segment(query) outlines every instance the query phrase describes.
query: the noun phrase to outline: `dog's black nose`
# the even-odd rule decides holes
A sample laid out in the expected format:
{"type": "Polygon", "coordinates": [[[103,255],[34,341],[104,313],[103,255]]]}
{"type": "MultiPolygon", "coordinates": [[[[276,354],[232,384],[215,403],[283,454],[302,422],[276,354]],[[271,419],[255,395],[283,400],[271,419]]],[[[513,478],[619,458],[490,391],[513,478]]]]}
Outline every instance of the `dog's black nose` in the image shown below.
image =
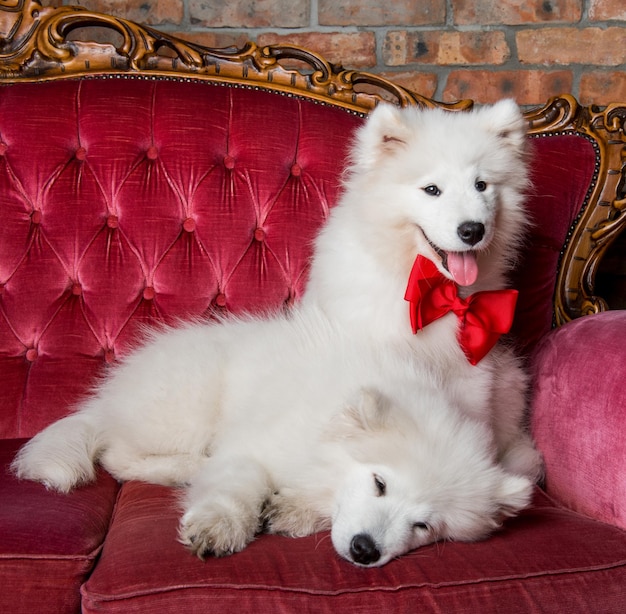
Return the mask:
{"type": "Polygon", "coordinates": [[[354,562],[364,565],[369,565],[379,560],[381,555],[373,539],[367,534],[362,533],[353,537],[350,547],[350,553],[354,562]]]}
{"type": "Polygon", "coordinates": [[[457,229],[457,233],[463,242],[469,245],[474,245],[482,239],[485,233],[485,228],[482,223],[469,221],[461,224],[457,229]]]}

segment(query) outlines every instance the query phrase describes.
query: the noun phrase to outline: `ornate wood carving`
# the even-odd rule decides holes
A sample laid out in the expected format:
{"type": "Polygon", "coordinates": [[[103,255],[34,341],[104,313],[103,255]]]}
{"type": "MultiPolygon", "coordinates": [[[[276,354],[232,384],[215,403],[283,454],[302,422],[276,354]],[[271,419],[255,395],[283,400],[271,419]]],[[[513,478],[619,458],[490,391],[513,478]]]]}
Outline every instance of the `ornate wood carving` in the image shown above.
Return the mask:
{"type": "Polygon", "coordinates": [[[403,105],[441,106],[452,109],[468,108],[470,101],[449,104],[439,103],[411,92],[379,76],[355,70],[344,70],[341,66],[332,64],[316,53],[295,46],[283,45],[258,46],[251,42],[240,49],[211,49],[164,34],[158,31],[126,20],[76,7],[42,8],[38,0],[0,0],[0,72],[3,81],[34,81],[95,74],[122,75],[135,74],[150,77],[185,76],[196,79],[245,84],[324,101],[331,99],[332,103],[362,113],[374,107],[379,100],[386,99],[403,105]],[[72,32],[86,27],[106,29],[122,40],[119,44],[88,42],[72,39],[72,32]]]}
{"type": "MultiPolygon", "coordinates": [[[[409,91],[379,76],[332,64],[316,53],[290,45],[258,46],[252,42],[239,49],[212,49],[184,41],[130,21],[76,7],[43,8],[38,0],[0,0],[0,84],[89,76],[93,77],[176,78],[203,80],[276,91],[342,107],[356,113],[365,114],[383,99],[404,106],[417,105],[462,110],[473,106],[469,100],[451,104],[438,102],[409,91]],[[83,28],[95,28],[110,35],[111,42],[82,41],[77,34],[83,28]]],[[[607,309],[603,299],[594,295],[594,279],[601,257],[625,224],[626,186],[624,175],[626,164],[626,105],[614,104],[602,109],[581,106],[569,94],[552,99],[543,107],[526,113],[530,134],[577,132],[593,140],[599,153],[598,180],[563,252],[555,297],[556,323],[560,324],[575,317],[607,309]]]]}
{"type": "Polygon", "coordinates": [[[551,99],[544,107],[527,113],[530,134],[577,133],[585,136],[594,142],[598,156],[596,171],[597,180],[590,193],[586,207],[572,228],[568,242],[563,251],[559,269],[554,301],[556,325],[560,324],[579,316],[606,310],[608,306],[603,298],[595,295],[594,284],[599,263],[610,244],[625,227],[626,191],[626,135],[624,130],[626,122],[626,105],[613,103],[604,109],[580,106],[572,96],[564,95],[551,99]]]}

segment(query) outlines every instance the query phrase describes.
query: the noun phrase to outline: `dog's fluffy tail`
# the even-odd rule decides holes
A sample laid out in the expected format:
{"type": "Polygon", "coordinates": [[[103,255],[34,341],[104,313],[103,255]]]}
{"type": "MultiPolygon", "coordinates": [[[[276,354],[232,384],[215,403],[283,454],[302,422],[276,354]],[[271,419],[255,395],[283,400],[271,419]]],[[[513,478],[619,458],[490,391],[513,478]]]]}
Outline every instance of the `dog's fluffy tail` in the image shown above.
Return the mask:
{"type": "Polygon", "coordinates": [[[48,488],[62,492],[67,492],[80,484],[91,481],[95,478],[94,464],[99,448],[96,426],[93,417],[83,413],[76,413],[54,423],[38,434],[21,448],[11,466],[17,477],[41,482],[48,488]]]}

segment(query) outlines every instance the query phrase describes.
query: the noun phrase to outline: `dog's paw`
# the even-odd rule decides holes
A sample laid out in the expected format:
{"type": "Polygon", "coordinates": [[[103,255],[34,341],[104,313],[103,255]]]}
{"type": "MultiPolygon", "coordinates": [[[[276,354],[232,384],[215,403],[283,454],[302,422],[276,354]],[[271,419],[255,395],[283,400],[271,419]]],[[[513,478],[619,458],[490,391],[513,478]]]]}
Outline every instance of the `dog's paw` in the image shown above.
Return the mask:
{"type": "Polygon", "coordinates": [[[51,456],[39,458],[36,452],[25,446],[13,461],[10,467],[11,471],[20,479],[29,480],[42,483],[47,489],[65,493],[69,492],[78,486],[93,481],[95,477],[95,469],[90,461],[86,461],[81,464],[78,459],[74,462],[69,462],[51,456]]]}
{"type": "Polygon", "coordinates": [[[330,527],[330,523],[319,515],[311,505],[307,505],[305,501],[296,497],[287,495],[281,492],[276,492],[266,501],[262,512],[263,528],[268,533],[281,534],[293,537],[303,537],[330,527]]]}
{"type": "Polygon", "coordinates": [[[211,556],[219,557],[226,556],[241,551],[252,541],[259,530],[259,518],[250,514],[240,513],[232,509],[215,509],[190,510],[183,516],[179,529],[179,541],[188,548],[201,559],[211,556]]]}

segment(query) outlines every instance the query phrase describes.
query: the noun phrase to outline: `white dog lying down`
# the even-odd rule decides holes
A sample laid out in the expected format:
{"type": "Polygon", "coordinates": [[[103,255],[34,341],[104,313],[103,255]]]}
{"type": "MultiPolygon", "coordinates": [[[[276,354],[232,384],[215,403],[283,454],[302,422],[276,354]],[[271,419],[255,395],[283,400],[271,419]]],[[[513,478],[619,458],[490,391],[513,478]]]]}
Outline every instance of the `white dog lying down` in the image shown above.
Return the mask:
{"type": "Polygon", "coordinates": [[[526,226],[521,197],[526,184],[525,125],[515,104],[505,101],[467,114],[379,106],[358,134],[343,197],[317,240],[307,293],[291,313],[207,323],[192,323],[152,334],[147,343],[116,367],[77,412],[49,426],[26,444],[12,464],[17,475],[65,492],[93,478],[96,461],[121,480],[137,479],[164,484],[189,484],[180,531],[181,540],[198,554],[225,554],[242,549],[258,530],[263,505],[270,529],[300,535],[332,524],[333,542],[341,555],[359,564],[379,565],[406,550],[441,537],[475,539],[496,525],[502,514],[513,514],[529,502],[530,482],[540,474],[540,459],[523,427],[525,377],[512,353],[499,344],[472,354],[464,336],[478,316],[461,315],[475,290],[500,290],[526,226]],[[411,294],[411,316],[405,294],[410,274],[430,267],[427,290],[437,275],[448,283],[445,292],[454,291],[453,311],[428,322],[411,294]],[[358,389],[381,390],[383,397],[366,393],[358,408],[334,417],[358,389]]]}
{"type": "MultiPolygon", "coordinates": [[[[530,479],[508,473],[496,462],[492,433],[488,427],[447,406],[439,392],[423,390],[416,396],[411,381],[388,381],[393,399],[372,389],[362,391],[342,409],[333,412],[327,402],[315,403],[325,395],[314,395],[305,382],[302,402],[293,397],[288,413],[271,404],[260,404],[252,410],[240,406],[241,414],[204,421],[204,437],[212,426],[210,449],[195,450],[188,454],[155,456],[154,442],[146,439],[127,448],[145,429],[141,418],[116,425],[118,433],[106,432],[111,444],[100,459],[104,466],[121,479],[139,478],[168,484],[191,479],[184,501],[185,512],[180,525],[180,540],[199,556],[232,554],[244,548],[260,530],[299,537],[330,528],[333,546],[342,557],[360,566],[378,566],[415,548],[443,539],[471,541],[485,537],[504,520],[529,504],[533,487],[530,479]]],[[[62,420],[47,430],[46,443],[59,460],[58,447],[74,445],[73,436],[81,447],[87,434],[96,432],[92,413],[66,418],[73,423],[71,433],[62,420]]],[[[147,424],[177,440],[181,431],[174,416],[168,421],[147,424]]],[[[243,396],[232,390],[230,398],[243,396]]]]}
{"type": "MultiPolygon", "coordinates": [[[[513,515],[529,503],[533,485],[528,478],[509,474],[494,462],[490,431],[483,425],[460,416],[433,393],[414,395],[410,385],[395,381],[393,396],[405,397],[399,403],[373,390],[365,390],[341,411],[318,423],[302,415],[296,426],[266,439],[261,435],[261,447],[268,446],[259,463],[250,457],[234,465],[227,452],[209,460],[200,478],[193,483],[188,495],[189,511],[183,516],[181,540],[200,554],[207,552],[220,554],[245,547],[258,528],[261,508],[266,531],[300,537],[330,527],[333,546],[342,557],[360,566],[378,566],[413,549],[441,539],[472,541],[485,537],[496,528],[504,517],[513,515]],[[232,496],[236,488],[242,489],[235,506],[232,496]]],[[[261,417],[252,423],[262,432],[264,423],[261,417]]]]}

